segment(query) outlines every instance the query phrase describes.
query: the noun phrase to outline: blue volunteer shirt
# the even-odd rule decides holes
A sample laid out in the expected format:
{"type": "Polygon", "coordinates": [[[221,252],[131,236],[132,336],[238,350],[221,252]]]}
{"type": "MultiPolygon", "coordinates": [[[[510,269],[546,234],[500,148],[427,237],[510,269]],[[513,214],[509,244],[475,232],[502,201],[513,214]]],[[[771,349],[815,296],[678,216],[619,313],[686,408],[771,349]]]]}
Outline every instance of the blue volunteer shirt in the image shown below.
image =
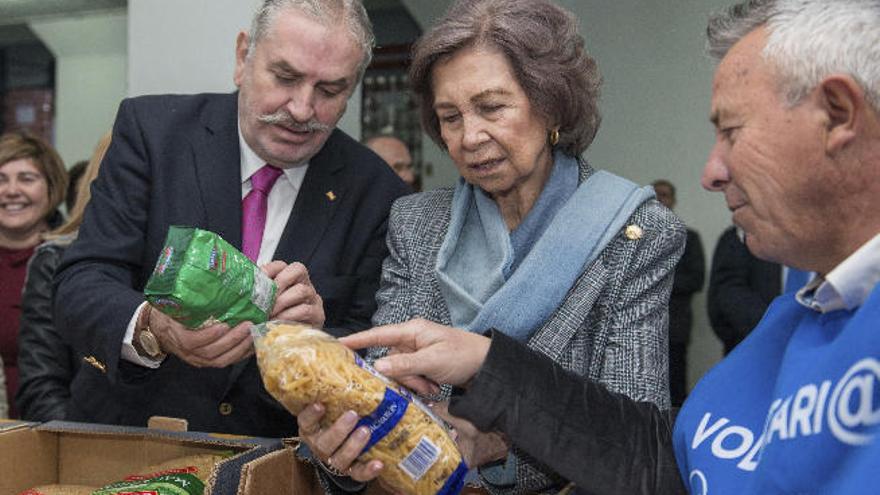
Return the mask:
{"type": "Polygon", "coordinates": [[[861,306],[850,309],[843,308],[823,313],[800,305],[792,293],[777,297],[756,329],[725,359],[699,382],[678,416],[674,431],[674,445],[680,472],[692,494],[772,494],[857,493],[880,492],[880,406],[880,290],[876,286],[861,306]]]}

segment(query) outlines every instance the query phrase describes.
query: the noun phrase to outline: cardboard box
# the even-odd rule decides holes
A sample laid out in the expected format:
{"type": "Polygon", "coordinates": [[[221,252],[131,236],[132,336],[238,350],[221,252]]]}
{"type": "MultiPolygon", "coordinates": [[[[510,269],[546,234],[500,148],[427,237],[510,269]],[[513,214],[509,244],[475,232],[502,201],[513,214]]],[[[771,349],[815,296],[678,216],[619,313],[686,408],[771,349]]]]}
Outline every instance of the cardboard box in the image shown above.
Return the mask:
{"type": "MultiPolygon", "coordinates": [[[[326,495],[318,479],[315,468],[309,463],[297,457],[295,451],[299,442],[293,440],[288,442],[285,448],[270,453],[256,460],[245,465],[242,472],[241,493],[259,495],[326,495]]],[[[380,483],[375,481],[368,484],[362,495],[394,495],[384,489],[380,483]]],[[[465,487],[459,495],[490,495],[484,489],[465,487]]]]}
{"type": "Polygon", "coordinates": [[[205,495],[235,495],[292,494],[291,474],[280,472],[291,466],[281,440],[203,433],[53,421],[44,424],[7,421],[0,424],[0,495],[15,495],[31,487],[47,484],[67,484],[102,486],[122,479],[149,465],[189,455],[223,452],[234,454],[219,463],[207,483],[205,495]]]}
{"type": "MultiPolygon", "coordinates": [[[[285,448],[270,453],[244,466],[241,485],[242,493],[250,494],[283,495],[324,495],[324,491],[319,482],[315,469],[312,465],[296,456],[295,452],[298,442],[292,440],[285,448]]],[[[380,483],[374,482],[368,485],[363,495],[392,495],[381,487],[380,483]]]]}
{"type": "MultiPolygon", "coordinates": [[[[292,438],[285,448],[270,453],[246,464],[242,470],[240,493],[251,495],[326,495],[318,480],[316,470],[312,465],[296,456],[295,450],[299,442],[292,438]]],[[[380,483],[374,481],[368,484],[362,495],[394,495],[384,489],[380,483]]],[[[482,488],[465,486],[459,495],[489,495],[489,492],[482,488]]]]}

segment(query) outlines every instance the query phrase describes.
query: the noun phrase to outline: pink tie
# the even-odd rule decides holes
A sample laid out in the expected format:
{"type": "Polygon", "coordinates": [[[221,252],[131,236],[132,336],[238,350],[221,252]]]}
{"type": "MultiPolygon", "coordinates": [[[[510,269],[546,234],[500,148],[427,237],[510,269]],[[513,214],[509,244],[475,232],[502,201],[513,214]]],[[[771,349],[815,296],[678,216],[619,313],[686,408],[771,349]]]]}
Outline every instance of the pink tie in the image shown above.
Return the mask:
{"type": "Polygon", "coordinates": [[[256,263],[258,259],[266,221],[268,195],[275,182],[282,173],[282,169],[266,164],[251,176],[252,189],[242,201],[242,250],[246,256],[256,263]]]}

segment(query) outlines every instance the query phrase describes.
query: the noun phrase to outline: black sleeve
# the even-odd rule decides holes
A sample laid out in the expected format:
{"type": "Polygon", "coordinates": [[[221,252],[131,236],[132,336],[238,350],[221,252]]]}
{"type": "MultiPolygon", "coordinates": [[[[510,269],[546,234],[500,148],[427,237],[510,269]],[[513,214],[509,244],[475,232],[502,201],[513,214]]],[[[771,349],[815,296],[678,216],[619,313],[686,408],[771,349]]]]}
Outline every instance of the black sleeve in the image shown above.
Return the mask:
{"type": "MultiPolygon", "coordinates": [[[[55,275],[54,320],[66,342],[81,356],[93,356],[106,365],[106,377],[112,383],[116,382],[123,339],[129,322],[140,304],[144,302],[143,293],[136,288],[147,241],[146,235],[151,189],[150,162],[143,133],[132,100],[124,100],[120,106],[114,126],[111,144],[102,162],[98,176],[91,186],[91,195],[77,239],[66,249],[55,275]]],[[[146,372],[147,368],[138,367],[140,371],[146,372]]]]}
{"type": "Polygon", "coordinates": [[[679,262],[676,267],[672,292],[675,295],[689,295],[702,290],[705,278],[705,262],[703,249],[699,235],[694,231],[688,228],[685,250],[679,262]]]}
{"type": "Polygon", "coordinates": [[[70,384],[78,366],[71,351],[58,333],[52,317],[52,279],[62,253],[62,247],[40,247],[30,261],[22,302],[22,311],[19,333],[19,359],[20,386],[15,398],[23,419],[42,422],[57,419],[64,420],[70,398],[70,384]]]}
{"type": "Polygon", "coordinates": [[[667,494],[685,493],[675,461],[672,442],[672,416],[650,403],[636,402],[620,394],[610,392],[599,384],[568,373],[550,359],[538,354],[499,332],[494,332],[488,356],[483,366],[465,391],[451,398],[450,413],[473,422],[481,431],[498,431],[506,434],[511,442],[588,493],[667,494]]]}

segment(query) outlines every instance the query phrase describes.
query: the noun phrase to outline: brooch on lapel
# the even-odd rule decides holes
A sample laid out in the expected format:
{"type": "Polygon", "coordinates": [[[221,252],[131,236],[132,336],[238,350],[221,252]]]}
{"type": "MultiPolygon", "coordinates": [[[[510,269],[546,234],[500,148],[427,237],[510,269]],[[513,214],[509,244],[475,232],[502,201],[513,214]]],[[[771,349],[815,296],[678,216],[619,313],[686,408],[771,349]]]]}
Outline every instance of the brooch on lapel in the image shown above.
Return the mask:
{"type": "Polygon", "coordinates": [[[632,225],[627,226],[625,230],[624,235],[630,240],[636,240],[641,239],[644,233],[642,228],[639,226],[634,224],[630,224],[632,225]]]}
{"type": "Polygon", "coordinates": [[[325,193],[326,197],[331,201],[335,201],[336,197],[337,197],[333,191],[329,191],[325,193]]]}

